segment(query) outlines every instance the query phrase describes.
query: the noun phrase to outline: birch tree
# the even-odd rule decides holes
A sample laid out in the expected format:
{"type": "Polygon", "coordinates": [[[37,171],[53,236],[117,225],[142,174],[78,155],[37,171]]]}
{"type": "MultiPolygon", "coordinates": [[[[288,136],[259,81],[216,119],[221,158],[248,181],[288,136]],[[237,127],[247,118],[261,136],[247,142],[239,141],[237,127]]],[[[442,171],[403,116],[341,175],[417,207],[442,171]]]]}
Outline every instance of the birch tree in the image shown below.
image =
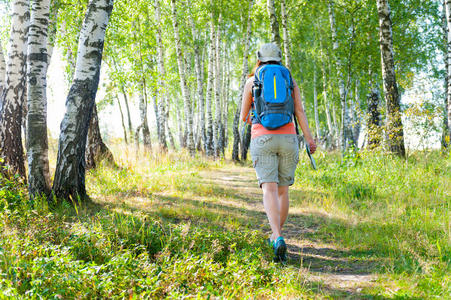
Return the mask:
{"type": "MultiPolygon", "coordinates": [[[[206,138],[205,117],[205,103],[203,85],[203,75],[201,63],[201,51],[198,38],[198,32],[191,15],[189,15],[189,20],[191,31],[194,41],[194,55],[195,69],[197,84],[198,109],[199,111],[199,122],[200,138],[202,145],[205,145],[207,137],[206,138]]],[[[191,4],[188,2],[189,6],[191,4]]]]}
{"type": "Polygon", "coordinates": [[[233,123],[233,137],[234,139],[232,153],[232,159],[239,162],[239,146],[242,139],[240,136],[239,128],[241,108],[243,93],[244,86],[246,81],[246,77],[248,70],[248,61],[250,45],[251,30],[252,22],[251,13],[252,15],[253,0],[249,0],[249,4],[247,20],[246,33],[245,37],[243,40],[244,49],[243,56],[242,70],[240,79],[239,92],[237,103],[237,108],[235,112],[233,123]]]}
{"type": "Polygon", "coordinates": [[[324,53],[322,40],[320,39],[320,48],[321,66],[322,78],[322,82],[323,92],[322,90],[323,97],[324,111],[325,109],[326,119],[327,123],[328,133],[326,137],[327,138],[327,142],[330,146],[332,140],[334,136],[334,128],[332,124],[330,109],[330,104],[328,98],[328,88],[326,70],[324,53]]]}
{"type": "Polygon", "coordinates": [[[158,104],[159,115],[157,119],[157,123],[159,124],[159,141],[160,147],[163,151],[167,151],[166,128],[166,108],[168,100],[167,97],[167,89],[165,77],[166,73],[164,62],[164,51],[162,38],[161,31],[161,16],[159,0],[155,0],[155,16],[156,20],[157,56],[157,66],[159,75],[158,78],[158,92],[160,96],[158,104]]]}
{"type": "Polygon", "coordinates": [[[449,72],[449,68],[448,61],[449,57],[448,40],[448,29],[447,6],[447,0],[442,0],[442,33],[444,49],[443,52],[443,61],[445,65],[444,87],[445,91],[444,98],[444,102],[443,125],[443,129],[441,141],[443,149],[448,147],[450,135],[448,135],[449,131],[448,122],[448,95],[450,91],[448,86],[449,78],[450,80],[449,72]]]}
{"type": "Polygon", "coordinates": [[[321,134],[319,118],[318,104],[317,87],[316,88],[317,82],[317,76],[316,65],[314,62],[313,79],[313,88],[314,108],[315,124],[316,134],[316,138],[319,139],[321,138],[321,134]]]}
{"type": "Polygon", "coordinates": [[[342,62],[340,57],[337,52],[339,47],[336,28],[334,8],[334,4],[333,0],[328,0],[328,9],[330,24],[333,46],[333,51],[335,56],[338,81],[339,85],[339,91],[342,113],[342,123],[340,135],[341,135],[341,149],[343,153],[346,149],[346,145],[348,138],[346,135],[348,131],[348,125],[346,121],[347,112],[346,111],[346,92],[344,79],[342,71],[342,62]]]}
{"type": "Polygon", "coordinates": [[[358,147],[358,143],[360,135],[361,125],[361,112],[360,105],[361,107],[359,89],[360,85],[360,81],[357,79],[355,84],[355,88],[354,99],[351,103],[352,107],[352,128],[353,140],[355,144],[356,147],[358,147]]]}
{"type": "Polygon", "coordinates": [[[390,9],[388,0],[377,0],[377,5],[379,20],[380,46],[382,67],[382,73],[384,85],[384,94],[386,103],[387,115],[387,122],[388,144],[390,151],[396,154],[404,157],[405,155],[404,136],[401,118],[400,103],[400,98],[396,81],[393,51],[392,24],[390,14],[390,9]]]}
{"type": "Polygon", "coordinates": [[[179,73],[179,77],[182,94],[183,99],[184,107],[185,118],[187,118],[187,148],[192,156],[195,152],[193,133],[193,118],[191,104],[190,95],[188,90],[188,86],[186,80],[186,72],[183,54],[181,50],[181,42],[179,32],[177,15],[176,0],[171,0],[172,18],[173,23],[175,44],[177,60],[177,64],[179,73]]]}
{"type": "Polygon", "coordinates": [[[250,146],[251,138],[251,125],[246,123],[244,129],[244,133],[242,138],[242,142],[241,157],[242,161],[245,161],[247,158],[247,154],[250,146]]]}
{"type": "Polygon", "coordinates": [[[267,0],[267,8],[269,16],[271,29],[271,40],[272,42],[277,44],[280,49],[280,41],[279,24],[278,22],[274,4],[274,0],[267,0]]]}
{"type": "Polygon", "coordinates": [[[186,146],[186,139],[184,135],[183,124],[184,123],[183,120],[181,112],[180,105],[177,104],[176,107],[176,113],[178,128],[178,133],[179,143],[181,148],[185,148],[186,146]]]}
{"type": "Polygon", "coordinates": [[[123,97],[127,116],[127,120],[128,134],[130,142],[133,142],[133,127],[131,117],[129,101],[128,94],[126,87],[126,83],[123,79],[121,75],[124,68],[123,66],[119,64],[115,58],[115,53],[113,53],[111,57],[112,65],[112,66],[114,70],[113,74],[116,76],[120,75],[119,76],[118,81],[118,88],[123,97]]]}
{"type": "MultiPolygon", "coordinates": [[[[147,150],[151,150],[152,146],[151,145],[150,132],[148,124],[147,114],[147,110],[148,106],[146,86],[145,81],[143,81],[140,86],[139,97],[139,104],[140,118],[141,122],[137,129],[136,128],[136,132],[135,136],[139,138],[140,129],[142,133],[144,149],[147,151],[147,150]]],[[[136,140],[136,144],[139,144],[139,140],[140,139],[136,140]]]]}
{"type": "Polygon", "coordinates": [[[95,168],[103,159],[109,163],[114,164],[114,159],[112,153],[105,144],[102,139],[100,131],[99,124],[97,109],[97,105],[94,104],[88,132],[86,152],[86,168],[89,169],[95,168]]]}
{"type": "Polygon", "coordinates": [[[378,108],[379,106],[379,92],[377,88],[372,88],[369,93],[367,97],[367,103],[368,111],[367,122],[368,148],[373,149],[379,147],[381,139],[380,120],[380,113],[378,108]]]}
{"type": "Polygon", "coordinates": [[[66,111],[61,126],[58,149],[57,162],[53,190],[57,197],[76,201],[78,197],[82,200],[86,199],[85,176],[85,153],[87,133],[98,87],[102,57],[105,33],[113,6],[113,0],[90,0],[80,33],[74,79],[66,101],[66,111]]]}
{"type": "Polygon", "coordinates": [[[124,138],[125,143],[128,144],[127,131],[125,124],[124,116],[122,106],[119,99],[118,95],[115,95],[115,98],[117,102],[119,109],[119,110],[121,117],[121,122],[123,130],[124,138]]]}
{"type": "MultiPolygon", "coordinates": [[[[224,137],[222,128],[223,124],[222,122],[221,87],[221,76],[222,72],[221,57],[221,31],[219,25],[216,31],[215,62],[214,73],[213,77],[215,78],[214,88],[215,110],[215,118],[214,135],[213,133],[214,141],[214,156],[219,157],[221,149],[223,148],[224,142],[224,137]]],[[[220,14],[218,23],[221,24],[222,15],[220,14]]]]}
{"type": "MultiPolygon", "coordinates": [[[[367,115],[366,119],[367,129],[367,147],[371,150],[376,148],[380,146],[381,138],[382,134],[381,121],[381,115],[379,110],[380,102],[380,98],[379,85],[377,84],[377,80],[375,72],[373,70],[373,57],[370,53],[369,59],[368,72],[368,76],[369,80],[368,85],[369,90],[367,96],[367,115]]],[[[367,36],[367,43],[369,48],[372,40],[369,33],[367,36]]]]}
{"type": "Polygon", "coordinates": [[[1,98],[2,92],[5,87],[5,86],[6,66],[2,48],[0,45],[0,109],[1,107],[1,103],[2,99],[1,98]]]}
{"type": "Polygon", "coordinates": [[[32,0],[31,5],[31,18],[28,36],[27,77],[27,104],[28,108],[27,121],[28,125],[26,134],[27,138],[28,174],[29,192],[31,198],[42,194],[49,195],[50,191],[50,182],[48,152],[47,121],[46,77],[48,64],[47,41],[50,0],[32,0]]]}
{"type": "MultiPolygon", "coordinates": [[[[213,136],[214,132],[213,127],[212,104],[212,96],[213,82],[214,78],[213,76],[213,72],[215,57],[215,41],[216,41],[215,37],[214,16],[212,11],[210,14],[210,49],[209,53],[208,74],[206,97],[207,122],[207,127],[206,132],[207,138],[206,140],[207,142],[205,147],[206,149],[207,156],[214,156],[214,138],[213,136]]],[[[211,0],[211,4],[213,3],[211,0]]]]}
{"type": "MultiPolygon", "coordinates": [[[[222,151],[222,155],[225,156],[225,149],[228,145],[228,130],[229,102],[230,80],[231,75],[230,64],[230,53],[226,47],[224,47],[223,64],[224,68],[223,75],[222,102],[223,106],[222,107],[222,118],[223,122],[222,131],[223,140],[222,151]]],[[[228,44],[225,40],[224,45],[228,44]]]]}
{"type": "Polygon", "coordinates": [[[4,160],[2,164],[9,167],[9,171],[13,174],[19,174],[22,178],[26,177],[25,171],[24,154],[22,143],[22,115],[24,104],[26,85],[26,69],[27,35],[30,17],[28,0],[14,0],[12,4],[12,10],[11,31],[9,45],[5,79],[6,85],[1,97],[0,104],[0,155],[4,160]]]}
{"type": "Polygon", "coordinates": [[[283,40],[285,61],[285,65],[289,70],[291,67],[291,63],[290,44],[289,32],[288,30],[289,26],[288,24],[289,18],[286,7],[286,0],[282,0],[281,3],[282,26],[283,30],[283,40]]]}
{"type": "Polygon", "coordinates": [[[444,122],[445,124],[444,129],[445,133],[444,144],[449,146],[451,142],[451,0],[444,0],[445,2],[444,8],[446,17],[446,27],[443,29],[446,35],[446,39],[447,45],[445,53],[446,61],[446,90],[445,113],[444,122]]]}

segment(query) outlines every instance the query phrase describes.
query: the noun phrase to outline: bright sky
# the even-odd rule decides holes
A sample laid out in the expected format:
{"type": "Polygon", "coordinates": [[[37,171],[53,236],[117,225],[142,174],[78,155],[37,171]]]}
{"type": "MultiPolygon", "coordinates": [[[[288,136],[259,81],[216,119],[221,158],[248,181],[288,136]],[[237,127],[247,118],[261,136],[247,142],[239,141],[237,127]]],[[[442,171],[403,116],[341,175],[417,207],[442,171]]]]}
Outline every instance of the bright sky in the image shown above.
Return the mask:
{"type": "MultiPolygon", "coordinates": [[[[53,138],[58,138],[60,125],[65,112],[65,103],[69,89],[69,87],[65,79],[65,62],[59,49],[55,49],[52,57],[47,76],[48,118],[48,126],[53,138]]],[[[116,101],[113,106],[109,106],[99,112],[99,124],[101,132],[105,138],[118,137],[123,137],[123,132],[120,113],[116,101]]],[[[140,118],[136,99],[131,98],[130,103],[131,116],[133,126],[136,127],[140,121],[140,118]]],[[[148,115],[149,125],[152,133],[157,131],[153,129],[155,121],[152,104],[148,104],[148,115]]],[[[105,81],[105,72],[101,72],[99,87],[96,98],[97,101],[102,100],[105,94],[101,84],[105,81]]],[[[123,111],[125,115],[125,105],[121,94],[119,96],[123,111]]]]}
{"type": "MultiPolygon", "coordinates": [[[[47,77],[48,117],[48,127],[53,138],[58,138],[60,125],[65,112],[65,102],[69,91],[69,87],[65,78],[65,63],[62,57],[62,53],[59,49],[55,49],[51,61],[48,71],[47,77]]],[[[99,120],[102,133],[113,137],[115,136],[122,137],[122,129],[120,119],[120,114],[117,105],[112,107],[110,106],[99,113],[99,120]]],[[[99,86],[99,90],[97,94],[97,99],[102,99],[104,95],[104,92],[101,87],[101,84],[104,79],[104,74],[102,73],[99,86]]],[[[136,124],[139,117],[139,115],[135,108],[132,111],[132,122],[136,121],[132,124],[136,124]]]]}

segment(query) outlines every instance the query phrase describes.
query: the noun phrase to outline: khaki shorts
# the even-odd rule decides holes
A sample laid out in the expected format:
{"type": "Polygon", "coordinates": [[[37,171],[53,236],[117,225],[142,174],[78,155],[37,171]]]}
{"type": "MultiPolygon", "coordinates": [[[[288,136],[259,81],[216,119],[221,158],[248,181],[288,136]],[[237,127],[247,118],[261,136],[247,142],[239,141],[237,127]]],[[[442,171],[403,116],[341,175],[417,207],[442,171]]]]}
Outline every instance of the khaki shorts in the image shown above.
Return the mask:
{"type": "Polygon", "coordinates": [[[252,138],[250,146],[250,150],[254,167],[256,172],[258,181],[261,188],[262,183],[276,182],[280,186],[291,186],[294,182],[295,171],[299,160],[299,148],[298,139],[295,134],[268,134],[252,138]]]}

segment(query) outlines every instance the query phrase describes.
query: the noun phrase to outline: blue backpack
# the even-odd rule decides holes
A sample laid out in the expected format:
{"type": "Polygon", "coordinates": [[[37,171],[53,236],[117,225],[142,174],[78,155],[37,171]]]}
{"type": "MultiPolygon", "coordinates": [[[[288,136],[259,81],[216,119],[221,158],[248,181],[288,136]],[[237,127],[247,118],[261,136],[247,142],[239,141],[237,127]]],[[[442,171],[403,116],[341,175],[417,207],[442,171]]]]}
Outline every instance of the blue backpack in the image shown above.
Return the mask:
{"type": "Polygon", "coordinates": [[[294,112],[294,102],[292,97],[293,83],[289,70],[282,65],[268,64],[260,67],[256,70],[255,75],[253,90],[254,105],[253,110],[253,123],[257,123],[262,124],[267,130],[275,130],[291,122],[294,112]]]}

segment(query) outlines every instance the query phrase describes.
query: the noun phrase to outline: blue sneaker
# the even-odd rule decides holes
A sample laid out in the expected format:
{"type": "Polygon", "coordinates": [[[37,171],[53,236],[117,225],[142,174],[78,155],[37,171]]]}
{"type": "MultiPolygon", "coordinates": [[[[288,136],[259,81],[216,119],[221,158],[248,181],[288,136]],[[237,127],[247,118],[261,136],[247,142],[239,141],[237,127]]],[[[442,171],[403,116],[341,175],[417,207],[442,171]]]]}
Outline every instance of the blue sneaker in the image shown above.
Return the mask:
{"type": "Polygon", "coordinates": [[[279,236],[273,243],[274,254],[275,256],[274,261],[279,262],[277,261],[285,262],[286,260],[286,253],[287,247],[285,242],[282,236],[279,236]]]}

